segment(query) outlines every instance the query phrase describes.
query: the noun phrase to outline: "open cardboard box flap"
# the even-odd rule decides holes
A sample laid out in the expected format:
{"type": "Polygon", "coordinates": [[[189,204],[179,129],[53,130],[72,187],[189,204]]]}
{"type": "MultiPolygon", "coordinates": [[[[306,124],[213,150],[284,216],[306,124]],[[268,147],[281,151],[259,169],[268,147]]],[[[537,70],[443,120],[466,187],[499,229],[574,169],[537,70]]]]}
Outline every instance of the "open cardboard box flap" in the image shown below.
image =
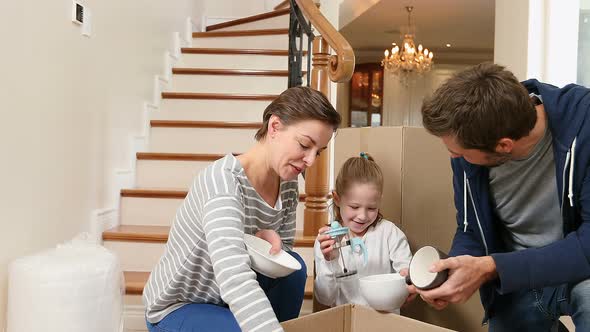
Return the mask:
{"type": "Polygon", "coordinates": [[[369,308],[357,305],[347,304],[287,321],[282,323],[285,332],[312,332],[316,331],[325,332],[359,332],[363,331],[380,332],[402,331],[407,332],[426,332],[453,331],[447,329],[398,315],[392,314],[381,313],[369,308]]]}

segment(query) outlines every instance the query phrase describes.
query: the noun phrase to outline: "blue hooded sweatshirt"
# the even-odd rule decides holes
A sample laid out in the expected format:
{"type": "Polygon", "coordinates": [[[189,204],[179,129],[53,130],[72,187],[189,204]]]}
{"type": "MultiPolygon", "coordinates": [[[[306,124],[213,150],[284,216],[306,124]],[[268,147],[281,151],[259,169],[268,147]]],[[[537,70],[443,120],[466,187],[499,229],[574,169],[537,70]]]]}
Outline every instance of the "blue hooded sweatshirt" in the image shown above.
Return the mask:
{"type": "Polygon", "coordinates": [[[457,212],[457,229],[450,252],[451,256],[465,255],[478,256],[490,255],[494,258],[499,279],[481,286],[480,294],[487,318],[496,293],[504,294],[519,290],[540,288],[565,284],[572,284],[590,278],[590,118],[590,89],[573,84],[560,88],[531,79],[522,83],[529,92],[541,95],[552,137],[556,179],[563,225],[564,238],[544,247],[508,252],[503,243],[500,230],[503,225],[496,214],[490,194],[489,179],[489,168],[472,164],[461,158],[453,158],[451,162],[453,173],[454,199],[457,212]]]}

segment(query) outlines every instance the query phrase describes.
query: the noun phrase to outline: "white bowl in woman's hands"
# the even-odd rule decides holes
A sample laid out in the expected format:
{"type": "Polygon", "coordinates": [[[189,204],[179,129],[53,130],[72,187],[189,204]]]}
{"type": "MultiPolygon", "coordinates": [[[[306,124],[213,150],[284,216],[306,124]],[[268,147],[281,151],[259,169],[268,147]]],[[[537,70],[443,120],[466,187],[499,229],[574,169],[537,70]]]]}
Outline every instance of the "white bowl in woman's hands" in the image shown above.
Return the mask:
{"type": "Polygon", "coordinates": [[[268,277],[273,278],[285,277],[293,272],[302,268],[301,264],[292,256],[283,250],[274,255],[270,255],[271,244],[265,240],[249,234],[244,234],[244,241],[251,260],[251,268],[257,272],[268,277]]]}

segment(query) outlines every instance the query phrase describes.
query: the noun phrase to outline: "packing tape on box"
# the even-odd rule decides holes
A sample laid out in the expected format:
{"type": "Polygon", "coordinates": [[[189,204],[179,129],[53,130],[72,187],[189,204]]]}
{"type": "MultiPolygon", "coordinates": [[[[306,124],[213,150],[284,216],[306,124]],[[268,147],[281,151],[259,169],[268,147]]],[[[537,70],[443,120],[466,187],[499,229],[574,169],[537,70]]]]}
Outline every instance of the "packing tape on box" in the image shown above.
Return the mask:
{"type": "Polygon", "coordinates": [[[82,234],[70,242],[40,253],[14,260],[9,267],[8,309],[7,316],[7,332],[81,332],[121,332],[124,289],[123,276],[118,259],[115,254],[90,240],[87,234],[82,234]]]}

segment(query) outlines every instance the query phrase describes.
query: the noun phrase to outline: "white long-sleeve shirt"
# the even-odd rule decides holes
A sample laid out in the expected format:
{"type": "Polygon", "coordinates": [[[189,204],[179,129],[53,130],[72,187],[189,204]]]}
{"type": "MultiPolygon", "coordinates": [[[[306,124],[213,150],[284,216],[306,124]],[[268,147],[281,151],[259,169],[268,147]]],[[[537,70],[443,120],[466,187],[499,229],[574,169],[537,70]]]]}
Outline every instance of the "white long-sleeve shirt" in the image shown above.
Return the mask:
{"type": "Polygon", "coordinates": [[[210,165],[196,177],[185,200],[179,208],[163,255],[151,274],[143,294],[147,320],[155,324],[171,312],[189,303],[228,304],[242,331],[283,331],[264,292],[259,285],[244,243],[244,234],[253,234],[262,229],[273,229],[280,235],[285,250],[292,250],[295,233],[295,216],[298,199],[297,181],[282,181],[276,206],[272,207],[263,200],[250,183],[240,162],[230,154],[210,165]]]}
{"type": "MultiPolygon", "coordinates": [[[[365,276],[398,272],[402,269],[408,267],[412,256],[406,236],[395,224],[387,220],[383,219],[375,225],[370,227],[362,238],[367,249],[368,257],[368,263],[364,266],[357,266],[359,272],[353,277],[347,277],[338,279],[334,278],[334,269],[342,269],[341,259],[336,259],[329,261],[325,260],[319,246],[319,242],[316,240],[314,247],[316,274],[314,285],[314,295],[320,303],[330,306],[335,306],[350,303],[369,306],[360,293],[359,279],[365,276]]],[[[350,251],[349,246],[341,250],[350,251]]]]}

